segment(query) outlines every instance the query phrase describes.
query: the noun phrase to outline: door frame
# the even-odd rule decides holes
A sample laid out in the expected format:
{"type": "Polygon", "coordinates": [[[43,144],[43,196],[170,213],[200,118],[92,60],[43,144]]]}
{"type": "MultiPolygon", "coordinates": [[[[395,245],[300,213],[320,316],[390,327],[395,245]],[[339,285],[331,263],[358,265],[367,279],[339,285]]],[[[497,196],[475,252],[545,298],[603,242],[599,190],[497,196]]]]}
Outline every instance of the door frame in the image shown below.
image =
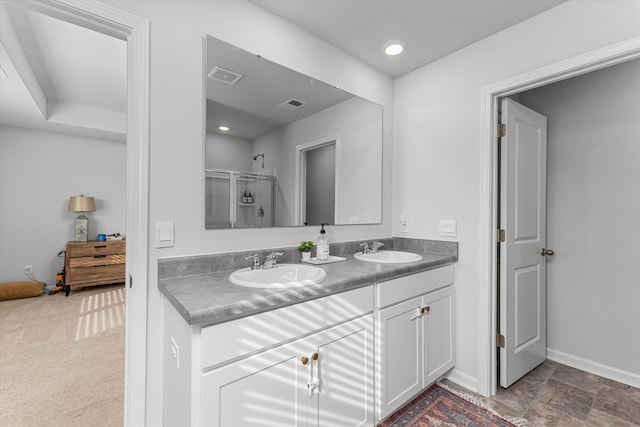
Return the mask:
{"type": "Polygon", "coordinates": [[[340,136],[337,134],[324,137],[305,143],[295,146],[295,170],[294,207],[295,205],[294,219],[296,225],[302,225],[306,216],[306,208],[303,208],[303,203],[306,199],[306,165],[305,156],[307,152],[328,145],[335,144],[335,184],[334,195],[335,199],[334,218],[334,224],[338,223],[340,209],[339,203],[340,197],[339,186],[340,167],[340,136]]]}
{"type": "Polygon", "coordinates": [[[481,186],[480,239],[480,270],[479,309],[478,393],[487,396],[495,395],[497,388],[497,351],[496,342],[497,324],[497,280],[499,273],[497,266],[497,230],[499,225],[497,221],[498,194],[498,146],[497,141],[498,103],[500,98],[546,85],[635,59],[640,58],[640,36],[548,65],[514,77],[509,78],[481,88],[481,186]]]}
{"type": "Polygon", "coordinates": [[[129,286],[125,285],[126,295],[124,395],[124,426],[145,426],[146,398],[147,293],[148,275],[148,223],[149,185],[149,21],[101,2],[69,0],[43,0],[26,2],[18,0],[8,0],[8,2],[27,9],[123,40],[127,43],[127,101],[126,170],[126,278],[129,286]],[[135,286],[130,285],[135,278],[135,286]]]}

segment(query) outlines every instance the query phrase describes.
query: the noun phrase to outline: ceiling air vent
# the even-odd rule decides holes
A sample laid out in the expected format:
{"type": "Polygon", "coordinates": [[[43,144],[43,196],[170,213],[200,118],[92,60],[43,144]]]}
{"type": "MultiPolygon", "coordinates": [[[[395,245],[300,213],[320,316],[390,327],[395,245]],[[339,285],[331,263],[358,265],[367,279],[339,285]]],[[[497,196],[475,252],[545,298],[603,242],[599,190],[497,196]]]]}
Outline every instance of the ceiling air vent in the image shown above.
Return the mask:
{"type": "Polygon", "coordinates": [[[207,75],[211,79],[216,80],[226,84],[235,85],[244,75],[221,67],[215,66],[211,72],[207,75]]]}
{"type": "Polygon", "coordinates": [[[298,109],[305,105],[306,103],[300,100],[292,98],[286,101],[279,105],[280,108],[283,108],[289,111],[293,111],[298,109]]]}

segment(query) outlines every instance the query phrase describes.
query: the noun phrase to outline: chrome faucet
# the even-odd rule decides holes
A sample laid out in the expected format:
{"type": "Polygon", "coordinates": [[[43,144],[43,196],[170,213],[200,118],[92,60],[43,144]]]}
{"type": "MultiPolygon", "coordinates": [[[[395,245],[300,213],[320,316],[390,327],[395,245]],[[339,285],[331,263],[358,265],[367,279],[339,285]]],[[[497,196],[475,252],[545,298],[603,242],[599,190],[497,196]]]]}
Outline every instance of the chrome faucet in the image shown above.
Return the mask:
{"type": "Polygon", "coordinates": [[[247,256],[243,259],[247,260],[252,259],[253,261],[251,266],[251,270],[258,270],[262,268],[259,257],[257,254],[253,254],[255,255],[247,256]]]}
{"type": "Polygon", "coordinates": [[[369,243],[367,242],[364,242],[360,243],[360,246],[363,247],[363,251],[362,251],[364,255],[371,253],[371,248],[370,250],[369,243]]]}
{"type": "Polygon", "coordinates": [[[384,243],[377,241],[376,241],[371,244],[370,254],[371,253],[376,253],[380,247],[384,246],[384,243]]]}
{"type": "Polygon", "coordinates": [[[264,262],[262,266],[263,269],[268,269],[277,267],[277,257],[282,256],[284,252],[273,252],[266,256],[266,257],[264,262]]]}

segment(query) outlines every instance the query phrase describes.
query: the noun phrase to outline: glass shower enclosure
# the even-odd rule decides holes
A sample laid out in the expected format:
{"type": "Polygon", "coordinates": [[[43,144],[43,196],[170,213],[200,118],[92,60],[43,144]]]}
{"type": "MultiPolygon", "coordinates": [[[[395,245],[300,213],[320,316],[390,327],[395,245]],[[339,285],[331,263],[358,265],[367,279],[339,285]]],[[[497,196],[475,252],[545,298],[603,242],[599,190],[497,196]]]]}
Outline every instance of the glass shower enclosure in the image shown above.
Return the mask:
{"type": "Polygon", "coordinates": [[[205,174],[206,179],[205,190],[205,229],[213,229],[271,227],[275,225],[275,177],[270,175],[210,169],[206,169],[205,174]]]}

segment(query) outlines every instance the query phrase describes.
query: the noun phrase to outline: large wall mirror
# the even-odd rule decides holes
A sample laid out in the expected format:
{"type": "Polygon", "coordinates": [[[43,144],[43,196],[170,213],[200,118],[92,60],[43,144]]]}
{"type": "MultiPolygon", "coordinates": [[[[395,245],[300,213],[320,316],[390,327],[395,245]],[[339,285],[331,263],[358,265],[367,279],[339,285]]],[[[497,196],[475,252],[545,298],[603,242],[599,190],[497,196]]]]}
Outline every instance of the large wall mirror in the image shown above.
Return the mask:
{"type": "Polygon", "coordinates": [[[382,107],[338,88],[284,67],[213,37],[206,36],[206,65],[205,222],[206,229],[297,226],[326,224],[381,224],[382,200],[382,107]]]}

